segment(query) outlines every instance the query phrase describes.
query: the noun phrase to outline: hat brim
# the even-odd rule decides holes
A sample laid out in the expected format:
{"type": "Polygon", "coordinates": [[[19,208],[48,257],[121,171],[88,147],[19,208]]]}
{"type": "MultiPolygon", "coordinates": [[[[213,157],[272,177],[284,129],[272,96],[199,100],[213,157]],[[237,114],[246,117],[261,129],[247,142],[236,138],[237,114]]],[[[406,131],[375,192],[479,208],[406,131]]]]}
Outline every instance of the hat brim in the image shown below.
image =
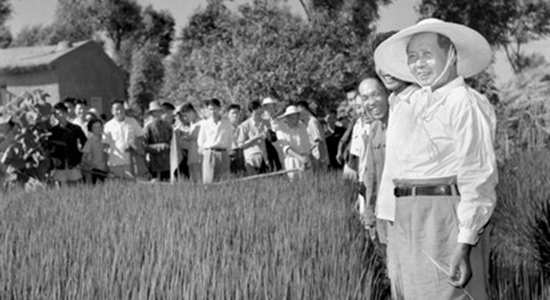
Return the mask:
{"type": "Polygon", "coordinates": [[[300,114],[300,112],[296,111],[294,112],[289,112],[282,115],[278,117],[278,119],[282,119],[287,117],[291,115],[298,114],[300,114]]]}
{"type": "Polygon", "coordinates": [[[397,33],[379,45],[375,50],[374,57],[376,67],[393,76],[403,81],[416,82],[415,78],[411,73],[408,66],[406,49],[408,44],[413,36],[420,33],[427,33],[429,32],[442,34],[450,39],[454,45],[457,53],[457,74],[466,78],[471,77],[480,73],[488,67],[492,60],[493,53],[489,44],[485,38],[475,30],[463,25],[441,21],[436,19],[426,19],[397,33]]]}

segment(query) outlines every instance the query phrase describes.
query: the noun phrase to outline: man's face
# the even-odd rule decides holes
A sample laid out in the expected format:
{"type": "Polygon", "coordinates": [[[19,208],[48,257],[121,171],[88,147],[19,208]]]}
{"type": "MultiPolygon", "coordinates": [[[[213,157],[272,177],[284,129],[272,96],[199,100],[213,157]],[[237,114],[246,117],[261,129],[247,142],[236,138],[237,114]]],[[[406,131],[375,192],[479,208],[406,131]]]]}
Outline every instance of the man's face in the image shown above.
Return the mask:
{"type": "Polygon", "coordinates": [[[174,122],[174,111],[169,109],[166,109],[162,111],[161,115],[161,119],[171,124],[174,122]]]}
{"type": "Polygon", "coordinates": [[[331,112],[332,113],[328,113],[325,119],[326,122],[329,126],[333,127],[336,123],[337,120],[336,115],[335,113],[331,112]]]}
{"type": "Polygon", "coordinates": [[[220,107],[217,106],[212,104],[209,104],[207,107],[207,111],[209,116],[215,119],[219,119],[221,116],[220,111],[220,107]]]}
{"type": "Polygon", "coordinates": [[[300,119],[300,114],[294,113],[296,114],[292,114],[285,117],[287,123],[290,128],[294,128],[298,126],[300,119]]]}
{"type": "Polygon", "coordinates": [[[240,120],[240,110],[236,109],[230,109],[228,113],[228,118],[230,122],[230,123],[234,125],[239,124],[240,120]]]}
{"type": "Polygon", "coordinates": [[[87,111],[87,107],[85,105],[81,104],[77,104],[75,108],[75,114],[80,118],[84,118],[87,111]]]}
{"type": "Polygon", "coordinates": [[[264,111],[265,110],[261,107],[258,108],[252,111],[251,115],[255,118],[261,118],[262,115],[264,111]]]}
{"type": "Polygon", "coordinates": [[[112,107],[111,112],[113,116],[116,120],[120,121],[124,120],[125,116],[125,112],[124,107],[123,105],[119,103],[115,103],[112,107]]]}
{"type": "Polygon", "coordinates": [[[276,104],[274,103],[270,103],[272,104],[267,104],[263,105],[263,108],[267,115],[271,117],[274,117],[276,112],[276,104]]]}
{"type": "Polygon", "coordinates": [[[412,74],[422,86],[431,86],[444,70],[447,60],[447,51],[439,46],[437,40],[437,35],[434,33],[421,33],[412,37],[407,48],[407,59],[409,68],[412,74]]]}
{"type": "Polygon", "coordinates": [[[355,91],[351,91],[346,93],[346,101],[347,101],[346,105],[353,105],[355,101],[356,95],[357,97],[357,92],[355,91]]]}
{"type": "Polygon", "coordinates": [[[362,103],[363,108],[364,106],[364,111],[370,113],[371,116],[376,119],[381,119],[385,117],[388,112],[389,105],[386,93],[381,85],[377,80],[373,79],[367,79],[361,83],[359,87],[359,93],[361,97],[362,103]]]}
{"type": "Polygon", "coordinates": [[[61,123],[62,123],[66,122],[67,118],[67,112],[61,109],[57,109],[54,111],[54,115],[57,120],[61,123]]]}
{"type": "Polygon", "coordinates": [[[70,102],[66,102],[64,103],[67,109],[67,113],[70,115],[72,115],[75,111],[75,105],[70,102]]]}

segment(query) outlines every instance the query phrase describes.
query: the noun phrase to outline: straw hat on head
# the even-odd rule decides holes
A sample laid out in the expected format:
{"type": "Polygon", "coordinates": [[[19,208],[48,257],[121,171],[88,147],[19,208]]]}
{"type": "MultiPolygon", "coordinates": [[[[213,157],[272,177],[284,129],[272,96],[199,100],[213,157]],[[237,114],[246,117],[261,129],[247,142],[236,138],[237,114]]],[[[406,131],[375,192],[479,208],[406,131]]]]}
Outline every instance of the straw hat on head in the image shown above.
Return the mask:
{"type": "Polygon", "coordinates": [[[285,113],[277,118],[281,119],[294,114],[300,114],[300,112],[296,105],[290,105],[285,109],[285,113]]]}
{"type": "Polygon", "coordinates": [[[261,103],[262,105],[262,106],[270,104],[278,104],[277,100],[274,99],[270,97],[266,97],[268,98],[263,99],[261,103]]]}
{"type": "Polygon", "coordinates": [[[149,107],[147,111],[146,110],[146,114],[149,114],[155,111],[163,110],[163,108],[160,103],[159,101],[154,100],[149,103],[149,107]]]}
{"type": "Polygon", "coordinates": [[[374,54],[374,58],[376,67],[401,80],[411,82],[416,82],[408,67],[406,50],[410,40],[416,34],[429,32],[438,33],[447,37],[453,42],[457,55],[457,69],[458,75],[467,78],[475,75],[481,72],[488,67],[492,59],[492,53],[490,45],[484,37],[476,31],[466,26],[454,23],[446,22],[433,18],[423,20],[412,26],[402,30],[386,40],[377,47],[374,54]]]}

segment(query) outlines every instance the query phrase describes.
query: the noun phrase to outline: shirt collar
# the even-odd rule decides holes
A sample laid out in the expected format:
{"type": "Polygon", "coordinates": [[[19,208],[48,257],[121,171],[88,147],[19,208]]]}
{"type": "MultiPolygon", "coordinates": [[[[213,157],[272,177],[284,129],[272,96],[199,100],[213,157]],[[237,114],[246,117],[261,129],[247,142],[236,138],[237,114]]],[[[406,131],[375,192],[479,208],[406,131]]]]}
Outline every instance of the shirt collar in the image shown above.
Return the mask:
{"type": "Polygon", "coordinates": [[[391,107],[401,101],[406,101],[404,102],[410,103],[411,99],[411,97],[414,93],[420,89],[416,84],[410,84],[409,86],[404,89],[404,90],[397,94],[393,93],[390,96],[389,103],[391,107]]]}

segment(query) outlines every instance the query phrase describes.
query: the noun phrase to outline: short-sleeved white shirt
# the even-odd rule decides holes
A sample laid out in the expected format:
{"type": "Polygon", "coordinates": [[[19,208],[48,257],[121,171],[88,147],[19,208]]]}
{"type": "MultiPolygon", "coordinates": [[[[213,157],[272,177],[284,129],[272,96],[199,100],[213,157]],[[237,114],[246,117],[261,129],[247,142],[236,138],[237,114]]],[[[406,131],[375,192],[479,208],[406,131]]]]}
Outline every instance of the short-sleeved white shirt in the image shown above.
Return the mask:
{"type": "Polygon", "coordinates": [[[108,162],[109,166],[117,166],[130,164],[130,153],[125,150],[130,146],[135,144],[136,138],[140,137],[144,135],[144,130],[134,118],[129,117],[125,117],[123,121],[117,121],[116,119],[112,119],[105,124],[104,133],[104,142],[110,145],[108,162]]]}

